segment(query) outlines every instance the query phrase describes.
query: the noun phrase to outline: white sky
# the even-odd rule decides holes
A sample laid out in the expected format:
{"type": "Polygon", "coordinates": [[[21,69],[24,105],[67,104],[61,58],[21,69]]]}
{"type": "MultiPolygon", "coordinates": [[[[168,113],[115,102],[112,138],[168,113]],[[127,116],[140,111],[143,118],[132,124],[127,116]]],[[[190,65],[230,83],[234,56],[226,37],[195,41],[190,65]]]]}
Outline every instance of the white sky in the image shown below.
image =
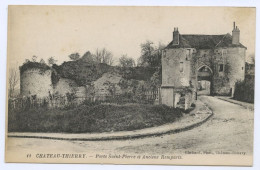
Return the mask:
{"type": "MultiPolygon", "coordinates": [[[[0,21],[1,25],[0,30],[1,37],[0,41],[1,49],[3,50],[0,54],[1,55],[0,59],[1,63],[5,63],[6,53],[5,51],[6,47],[6,9],[8,4],[62,4],[66,5],[71,4],[76,4],[111,5],[117,4],[130,5],[183,5],[181,6],[190,5],[197,6],[201,5],[220,6],[257,6],[259,9],[260,5],[259,0],[242,1],[232,0],[220,0],[216,1],[202,0],[193,1],[195,0],[184,0],[180,1],[176,0],[163,0],[159,1],[153,0],[146,0],[142,1],[134,0],[119,0],[115,1],[111,0],[100,1],[96,0],[87,0],[89,1],[81,0],[55,0],[57,1],[49,0],[37,0],[39,1],[31,0],[0,0],[0,6],[1,10],[0,21]]],[[[38,165],[40,164],[6,164],[2,161],[0,164],[3,169],[17,169],[19,165],[19,169],[37,168],[42,170],[55,168],[70,169],[75,167],[75,165],[66,165],[44,164],[38,165]]],[[[6,89],[4,83],[2,83],[0,90],[1,101],[0,106],[2,113],[0,118],[2,121],[2,126],[1,130],[2,138],[0,138],[0,143],[4,146],[5,139],[5,126],[6,114],[4,114],[5,110],[6,102],[5,98],[6,94],[6,89]]],[[[256,123],[254,133],[254,160],[258,160],[260,156],[260,150],[259,143],[260,139],[259,132],[259,124],[256,123]]],[[[104,167],[107,169],[121,169],[122,166],[100,165],[77,165],[77,169],[84,169],[88,168],[99,169],[104,169],[104,167]]],[[[165,169],[175,169],[171,166],[145,166],[135,166],[136,169],[157,169],[161,167],[165,169]]],[[[210,168],[207,166],[180,166],[176,169],[187,169],[206,170],[210,168]]],[[[254,161],[253,167],[228,167],[228,169],[255,169],[259,169],[260,166],[259,161],[254,161]]],[[[260,94],[258,88],[256,88],[255,96],[255,113],[259,113],[259,98],[260,94]]],[[[254,36],[251,32],[247,31],[247,35],[251,34],[249,39],[251,45],[247,52],[253,51],[254,45],[252,45],[254,40],[254,36]]],[[[6,73],[6,67],[4,64],[0,69],[1,76],[1,81],[4,82],[6,81],[5,77],[6,73]]],[[[189,28],[178,25],[182,34],[185,28],[188,34],[192,32],[194,27],[189,28]]],[[[232,26],[228,23],[220,22],[224,26],[229,27],[223,30],[225,31],[231,32],[232,26]]],[[[24,58],[30,58],[32,54],[28,53],[29,54],[18,55],[16,56],[20,56],[19,61],[24,58]]],[[[10,59],[17,60],[10,56],[18,54],[18,52],[13,52],[12,55],[9,49],[9,60],[10,59]]],[[[259,76],[260,74],[256,74],[256,87],[258,87],[259,83],[259,76]]],[[[203,22],[199,24],[201,28],[205,26],[211,26],[203,22]]],[[[255,114],[255,120],[260,120],[259,114],[255,114]]],[[[173,30],[176,26],[173,22],[170,29],[173,30]]],[[[227,169],[226,167],[216,167],[216,169],[227,169]]],[[[241,30],[241,34],[242,38],[245,35],[243,30],[241,30]]],[[[4,153],[4,147],[2,147],[0,149],[1,153],[4,153]]],[[[133,168],[129,166],[124,166],[123,168],[128,169],[133,168]]],[[[236,20],[237,23],[241,29],[241,23],[236,20]]],[[[214,29],[210,30],[209,34],[213,34],[214,29]]],[[[258,44],[259,46],[259,32],[257,35],[258,44]]],[[[260,65],[259,60],[256,60],[256,65],[260,65]]],[[[4,160],[4,154],[1,154],[1,159],[4,160]]],[[[13,62],[9,64],[18,63],[18,61],[13,61],[13,62]]],[[[256,72],[259,73],[258,67],[256,66],[256,72]]],[[[257,54],[259,54],[259,49],[256,48],[257,54]]],[[[248,47],[242,39],[242,43],[248,47]]],[[[259,11],[256,16],[259,18],[259,11]]],[[[255,25],[254,24],[247,24],[250,26],[255,25]]],[[[259,29],[259,21],[257,25],[259,29]]],[[[168,37],[169,40],[172,37],[168,37]]],[[[19,45],[15,45],[16,48],[19,45]]],[[[215,20],[214,16],[212,19],[215,20]]],[[[192,22],[192,19],[189,20],[192,22]]],[[[168,32],[171,34],[171,31],[168,32]]],[[[10,50],[10,44],[9,47],[10,50]]]]}
{"type": "Polygon", "coordinates": [[[240,28],[241,33],[240,35],[241,43],[248,47],[247,55],[254,53],[255,43],[255,8],[249,8],[193,7],[100,7],[38,6],[13,6],[9,11],[9,21],[8,26],[9,30],[8,41],[8,55],[9,63],[14,66],[18,66],[22,64],[25,59],[29,59],[34,55],[46,60],[54,55],[60,65],[63,61],[69,60],[68,55],[75,52],[79,52],[81,56],[87,51],[95,52],[95,48],[106,48],[114,53],[114,58],[118,59],[123,53],[136,59],[140,56],[140,44],[148,40],[153,41],[156,45],[159,41],[166,44],[171,41],[173,28],[178,26],[180,34],[224,34],[232,32],[233,25],[233,21],[236,21],[236,25],[240,28]]]}

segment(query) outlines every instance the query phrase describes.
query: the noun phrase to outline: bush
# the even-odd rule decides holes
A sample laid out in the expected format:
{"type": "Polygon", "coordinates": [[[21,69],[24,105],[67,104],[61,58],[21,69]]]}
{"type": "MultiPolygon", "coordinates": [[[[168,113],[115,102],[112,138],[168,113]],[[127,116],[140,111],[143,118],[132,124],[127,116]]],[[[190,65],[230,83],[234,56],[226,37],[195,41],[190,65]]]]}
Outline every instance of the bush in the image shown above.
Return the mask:
{"type": "Polygon", "coordinates": [[[236,100],[252,103],[254,103],[254,77],[246,77],[244,81],[240,81],[236,82],[235,86],[234,97],[232,97],[236,100]]]}
{"type": "Polygon", "coordinates": [[[35,108],[25,111],[9,111],[8,124],[8,132],[53,132],[60,133],[64,132],[71,133],[102,132],[121,131],[126,131],[158,126],[167,123],[171,123],[182,116],[181,110],[177,108],[171,108],[165,105],[128,104],[123,105],[109,104],[98,104],[94,102],[90,102],[75,108],[67,110],[63,109],[55,109],[35,108]]]}

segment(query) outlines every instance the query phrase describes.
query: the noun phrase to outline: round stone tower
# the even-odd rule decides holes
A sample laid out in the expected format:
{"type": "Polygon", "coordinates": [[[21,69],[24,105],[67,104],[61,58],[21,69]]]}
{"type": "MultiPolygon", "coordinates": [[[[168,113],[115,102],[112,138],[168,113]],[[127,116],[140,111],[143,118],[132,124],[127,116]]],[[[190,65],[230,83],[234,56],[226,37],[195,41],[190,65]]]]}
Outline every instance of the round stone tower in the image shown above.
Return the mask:
{"type": "Polygon", "coordinates": [[[35,95],[38,97],[36,98],[41,98],[48,97],[50,92],[51,94],[52,92],[52,87],[51,74],[52,72],[50,68],[45,69],[41,68],[33,67],[29,67],[27,68],[22,70],[21,68],[20,71],[20,91],[22,96],[30,96],[35,95]]]}
{"type": "Polygon", "coordinates": [[[228,51],[228,58],[227,58],[231,68],[230,67],[230,72],[229,76],[230,86],[232,89],[232,97],[233,95],[236,81],[243,81],[245,77],[245,56],[246,50],[245,48],[241,48],[237,47],[235,48],[229,48],[228,51]]]}

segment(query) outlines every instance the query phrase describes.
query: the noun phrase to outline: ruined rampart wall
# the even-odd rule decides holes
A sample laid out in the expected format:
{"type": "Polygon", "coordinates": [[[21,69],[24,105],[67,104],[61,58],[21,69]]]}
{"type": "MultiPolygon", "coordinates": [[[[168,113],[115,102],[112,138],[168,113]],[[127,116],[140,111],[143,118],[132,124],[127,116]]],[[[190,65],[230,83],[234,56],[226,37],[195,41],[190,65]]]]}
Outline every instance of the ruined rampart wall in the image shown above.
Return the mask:
{"type": "Polygon", "coordinates": [[[60,78],[56,85],[55,85],[54,89],[54,93],[58,93],[56,94],[61,95],[63,96],[67,94],[68,93],[75,93],[77,90],[77,85],[74,80],[69,79],[65,78],[60,78]]]}

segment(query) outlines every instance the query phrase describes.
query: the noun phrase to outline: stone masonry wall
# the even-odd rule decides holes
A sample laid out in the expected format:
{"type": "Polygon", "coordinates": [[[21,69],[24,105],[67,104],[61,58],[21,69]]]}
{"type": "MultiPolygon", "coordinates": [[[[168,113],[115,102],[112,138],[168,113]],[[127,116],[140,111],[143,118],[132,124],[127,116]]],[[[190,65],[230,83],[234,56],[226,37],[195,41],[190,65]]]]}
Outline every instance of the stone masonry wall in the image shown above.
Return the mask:
{"type": "Polygon", "coordinates": [[[175,100],[174,92],[173,88],[161,88],[161,100],[162,104],[164,104],[171,107],[174,107],[175,103],[174,104],[175,100]]]}
{"type": "MultiPolygon", "coordinates": [[[[193,90],[197,88],[196,79],[197,81],[196,74],[196,60],[194,60],[194,54],[197,50],[190,48],[182,48],[178,49],[168,49],[163,53],[162,62],[162,79],[161,94],[161,98],[162,104],[165,104],[171,107],[179,107],[180,103],[181,94],[187,91],[182,87],[188,87],[193,90]]],[[[188,109],[193,102],[193,98],[192,94],[184,94],[185,98],[185,102],[183,108],[188,109]]]]}
{"type": "Polygon", "coordinates": [[[108,96],[114,94],[120,94],[122,93],[121,86],[120,88],[119,83],[122,78],[121,76],[115,73],[104,73],[101,78],[97,79],[99,80],[94,81],[95,95],[100,96],[108,96]]]}
{"type": "Polygon", "coordinates": [[[62,96],[66,96],[67,93],[74,93],[76,97],[84,99],[82,98],[86,97],[86,89],[84,86],[80,87],[79,88],[75,81],[70,79],[64,78],[60,78],[56,85],[54,86],[52,85],[51,76],[51,70],[43,71],[39,69],[35,68],[31,69],[29,69],[23,72],[23,73],[20,78],[20,85],[21,95],[24,96],[31,96],[36,95],[38,99],[39,98],[44,98],[49,97],[50,94],[54,94],[62,96]]]}
{"type": "Polygon", "coordinates": [[[214,56],[214,51],[211,49],[200,49],[196,54],[196,56],[198,64],[198,68],[199,68],[204,65],[211,67],[211,62],[213,61],[211,61],[213,54],[214,56]]]}
{"type": "Polygon", "coordinates": [[[176,88],[190,85],[191,75],[191,56],[188,55],[187,49],[181,48],[183,49],[169,49],[164,52],[162,59],[162,86],[173,86],[176,88]]]}
{"type": "Polygon", "coordinates": [[[245,76],[245,54],[246,50],[243,48],[229,48],[228,51],[228,57],[227,59],[229,63],[232,63],[232,67],[231,68],[229,77],[230,81],[230,86],[233,88],[235,85],[236,81],[240,80],[244,80],[245,76]]]}
{"type": "Polygon", "coordinates": [[[244,80],[245,72],[245,49],[243,48],[217,48],[219,49],[215,49],[215,73],[213,81],[214,85],[214,93],[221,95],[226,95],[230,93],[230,92],[232,88],[232,93],[234,92],[234,88],[235,84],[238,80],[244,80]],[[219,72],[219,65],[223,63],[223,72],[219,72]]]}
{"type": "Polygon", "coordinates": [[[28,96],[35,95],[40,98],[47,97],[49,96],[49,92],[52,92],[53,87],[52,89],[51,74],[51,70],[41,71],[43,70],[35,68],[33,69],[29,69],[23,72],[24,73],[20,75],[20,85],[21,95],[24,96],[28,96]]]}

